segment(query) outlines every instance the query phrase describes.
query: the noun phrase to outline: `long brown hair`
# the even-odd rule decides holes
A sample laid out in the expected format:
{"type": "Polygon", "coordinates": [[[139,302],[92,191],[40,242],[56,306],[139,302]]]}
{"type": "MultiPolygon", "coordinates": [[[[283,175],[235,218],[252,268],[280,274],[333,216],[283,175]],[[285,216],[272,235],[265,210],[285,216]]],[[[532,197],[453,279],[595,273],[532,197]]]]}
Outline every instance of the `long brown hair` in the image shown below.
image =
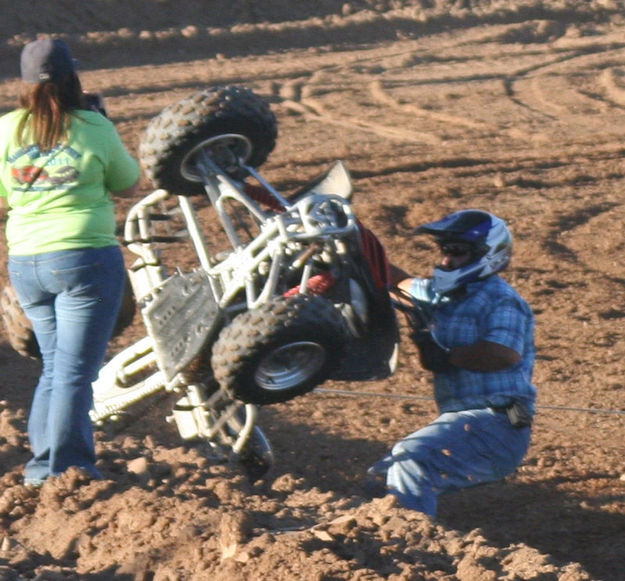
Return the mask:
{"type": "Polygon", "coordinates": [[[20,97],[20,106],[27,111],[19,122],[16,135],[18,144],[22,146],[35,142],[43,151],[48,151],[67,138],[70,125],[72,112],[82,107],[82,89],[79,78],[74,72],[57,81],[48,81],[35,84],[24,84],[20,97]]]}

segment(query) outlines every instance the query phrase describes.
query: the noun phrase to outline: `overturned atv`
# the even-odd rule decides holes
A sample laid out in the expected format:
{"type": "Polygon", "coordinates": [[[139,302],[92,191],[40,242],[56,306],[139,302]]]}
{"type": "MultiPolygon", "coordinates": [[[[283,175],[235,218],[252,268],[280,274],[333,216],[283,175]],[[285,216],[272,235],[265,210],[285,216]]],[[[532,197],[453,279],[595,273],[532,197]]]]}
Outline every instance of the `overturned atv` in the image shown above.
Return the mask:
{"type": "MultiPolygon", "coordinates": [[[[141,164],[156,188],[129,211],[124,228],[124,243],[137,258],[128,270],[130,284],[147,332],[145,337],[114,356],[102,369],[94,385],[93,421],[99,423],[116,417],[132,405],[164,390],[181,394],[170,417],[184,439],[205,439],[219,455],[241,459],[254,479],[262,475],[272,463],[271,447],[256,422],[258,405],[275,404],[305,394],[329,378],[360,381],[385,377],[394,371],[398,337],[397,327],[387,290],[387,265],[382,245],[354,216],[351,203],[352,185],[347,169],[340,162],[296,192],[284,197],[257,172],[277,143],[277,120],[264,100],[246,88],[227,86],[204,90],[169,106],[151,121],[140,142],[141,164]]],[[[6,288],[2,304],[5,321],[19,327],[19,338],[14,335],[14,347],[33,355],[33,340],[6,288]]]]}

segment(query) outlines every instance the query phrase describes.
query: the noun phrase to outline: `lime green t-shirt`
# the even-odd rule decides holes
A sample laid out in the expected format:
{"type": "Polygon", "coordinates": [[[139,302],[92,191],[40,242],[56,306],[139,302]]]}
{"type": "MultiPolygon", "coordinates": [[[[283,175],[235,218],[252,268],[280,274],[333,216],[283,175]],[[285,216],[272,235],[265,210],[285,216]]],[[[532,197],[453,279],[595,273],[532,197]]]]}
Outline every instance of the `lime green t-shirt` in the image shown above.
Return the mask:
{"type": "Polygon", "coordinates": [[[0,117],[0,196],[5,197],[9,208],[6,230],[7,243],[10,255],[28,255],[70,249],[116,245],[114,207],[110,193],[131,187],[138,179],[140,171],[137,163],[124,146],[114,125],[99,113],[80,110],[72,115],[68,141],[58,145],[50,151],[42,152],[37,145],[18,146],[15,137],[16,129],[25,110],[19,109],[0,117]]]}

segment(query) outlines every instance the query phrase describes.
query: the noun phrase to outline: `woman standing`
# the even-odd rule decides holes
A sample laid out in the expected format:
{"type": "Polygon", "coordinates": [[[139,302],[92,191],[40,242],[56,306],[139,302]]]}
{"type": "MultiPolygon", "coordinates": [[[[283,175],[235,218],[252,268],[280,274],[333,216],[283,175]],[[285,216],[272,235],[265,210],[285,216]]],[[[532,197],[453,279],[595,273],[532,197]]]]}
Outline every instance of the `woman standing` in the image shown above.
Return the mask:
{"type": "Polygon", "coordinates": [[[66,43],[57,39],[41,39],[25,45],[21,55],[22,89],[19,108],[0,118],[0,196],[9,208],[6,229],[9,275],[22,307],[32,323],[42,356],[42,371],[34,396],[28,422],[28,431],[33,457],[26,465],[25,484],[40,485],[49,476],[61,474],[71,466],[78,466],[98,479],[92,426],[89,415],[92,402],[91,384],[101,366],[120,306],[125,278],[123,257],[115,235],[115,216],[111,193],[131,194],[137,186],[140,172],[138,165],[125,148],[113,124],[100,113],[86,109],[81,85],[75,69],[75,62],[66,43]]]}

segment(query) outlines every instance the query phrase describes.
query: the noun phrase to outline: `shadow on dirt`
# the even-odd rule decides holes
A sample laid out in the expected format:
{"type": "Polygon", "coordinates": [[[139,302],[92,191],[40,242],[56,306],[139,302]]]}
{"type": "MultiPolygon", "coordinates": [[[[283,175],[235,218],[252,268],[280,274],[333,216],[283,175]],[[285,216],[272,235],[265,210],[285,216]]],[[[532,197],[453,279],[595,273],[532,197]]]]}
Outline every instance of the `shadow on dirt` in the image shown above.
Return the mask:
{"type": "MultiPolygon", "coordinates": [[[[386,41],[414,38],[439,31],[465,28],[475,24],[477,20],[466,15],[455,16],[444,10],[441,14],[426,8],[421,9],[421,19],[397,14],[390,20],[383,14],[376,15],[373,11],[341,16],[342,1],[324,8],[316,5],[308,10],[294,9],[290,2],[275,14],[243,14],[239,11],[226,11],[216,22],[213,17],[220,10],[198,13],[197,6],[180,6],[174,18],[159,19],[158,11],[134,12],[126,18],[118,14],[119,22],[126,21],[124,29],[114,29],[111,22],[98,22],[97,18],[86,18],[83,25],[75,23],[66,31],[56,28],[48,33],[60,35],[71,44],[76,55],[80,55],[81,70],[89,70],[91,63],[97,63],[96,68],[118,68],[121,61],[126,66],[156,65],[217,57],[228,58],[298,50],[331,50],[352,49],[386,41]]],[[[586,13],[582,10],[560,11],[534,8],[480,16],[479,23],[507,24],[522,23],[537,19],[559,21],[561,30],[567,22],[579,23],[597,18],[596,13],[586,13]]],[[[5,48],[5,63],[18,62],[20,47],[11,42],[5,48]]],[[[0,78],[17,76],[19,73],[15,65],[0,67],[0,78]]],[[[27,39],[46,30],[29,31],[25,23],[18,23],[22,37],[27,39]]],[[[609,18],[610,10],[605,8],[605,18],[609,18]]]]}
{"type": "MultiPolygon", "coordinates": [[[[451,494],[441,498],[438,521],[442,525],[465,534],[478,529],[488,544],[505,549],[522,543],[550,556],[554,565],[560,566],[573,560],[579,563],[596,578],[605,581],[619,581],[622,577],[621,563],[614,557],[625,533],[625,516],[592,509],[581,495],[563,491],[558,488],[568,483],[556,479],[526,484],[512,477],[507,480],[451,494]],[[585,550],[579,548],[581,535],[588,537],[585,550]]],[[[269,489],[272,482],[285,476],[292,480],[303,480],[305,489],[316,489],[321,493],[332,493],[333,497],[365,497],[362,481],[367,468],[388,450],[386,443],[360,438],[349,438],[341,435],[341,420],[349,422],[351,418],[328,414],[327,425],[332,431],[309,424],[285,421],[279,405],[261,408],[261,424],[273,446],[277,462],[257,490],[277,498],[281,493],[269,489]],[[344,458],[346,462],[337,462],[337,457],[344,458]]],[[[162,401],[139,415],[134,422],[129,418],[108,436],[123,438],[122,447],[107,448],[100,455],[108,479],[116,483],[100,491],[97,500],[104,501],[133,487],[152,489],[156,486],[129,471],[128,463],[145,452],[145,439],[150,438],[150,448],[184,449],[193,445],[184,444],[163,419],[168,410],[167,402],[162,401]],[[162,424],[154,430],[156,417],[162,424]]],[[[171,479],[166,494],[179,495],[177,480],[166,462],[159,466],[152,462],[151,471],[161,471],[171,479]]],[[[106,578],[126,581],[125,575],[107,577],[105,572],[83,578],[95,581],[106,578]]],[[[269,515],[259,517],[272,528],[289,525],[278,521],[269,515]]],[[[595,503],[623,502],[624,498],[606,498],[592,498],[595,503]]],[[[600,479],[608,476],[599,474],[588,474],[579,477],[600,479]]],[[[304,520],[314,521],[315,515],[301,513],[304,520]]],[[[48,556],[38,564],[52,566],[48,556]]],[[[108,440],[106,433],[100,432],[100,439],[108,440]]],[[[323,426],[323,417],[316,420],[323,426]]],[[[180,479],[183,484],[187,474],[180,479]]]]}
{"type": "MultiPolygon", "coordinates": [[[[573,561],[578,562],[596,578],[605,581],[621,581],[622,568],[615,556],[625,536],[625,516],[591,508],[587,499],[575,493],[564,491],[560,488],[581,479],[609,479],[614,475],[585,474],[572,478],[570,483],[557,479],[531,483],[522,483],[513,476],[502,482],[485,485],[443,496],[440,500],[438,520],[443,526],[465,533],[479,529],[488,544],[504,548],[523,543],[553,557],[561,565],[573,561]],[[581,536],[588,537],[585,551],[579,549],[581,536]]],[[[362,439],[349,439],[302,424],[288,424],[282,421],[277,408],[264,409],[263,427],[274,447],[277,462],[270,474],[273,479],[285,474],[304,479],[309,487],[346,496],[365,496],[362,480],[368,467],[388,450],[385,443],[362,439]],[[338,455],[347,459],[345,463],[336,463],[338,455]]],[[[593,505],[625,502],[625,496],[607,493],[602,497],[592,497],[593,505]]],[[[328,418],[328,425],[336,426],[337,418],[328,418]]]]}
{"type": "Polygon", "coordinates": [[[41,368],[38,360],[24,358],[15,351],[5,342],[0,342],[0,400],[4,399],[3,392],[10,391],[12,399],[11,402],[11,407],[16,408],[26,408],[30,405],[30,401],[33,393],[34,387],[37,382],[41,368]],[[15,390],[13,386],[23,386],[23,389],[15,390]],[[2,386],[8,386],[10,383],[11,389],[3,389],[2,386]]]}
{"type": "MultiPolygon", "coordinates": [[[[619,581],[623,578],[622,565],[615,557],[615,547],[623,542],[625,527],[625,516],[589,508],[579,495],[564,492],[557,487],[563,483],[555,480],[529,484],[515,482],[514,477],[501,483],[490,484],[441,497],[439,519],[444,526],[464,532],[479,528],[490,544],[504,548],[512,544],[524,543],[565,563],[572,561],[578,562],[595,578],[604,581],[619,581]],[[581,536],[587,538],[587,551],[579,549],[581,536]]],[[[614,499],[604,498],[606,503],[614,499]]],[[[590,474],[579,478],[590,478],[590,474]]],[[[620,501],[625,500],[625,496],[621,496],[620,501]]]]}
{"type": "MultiPolygon", "coordinates": [[[[32,555],[22,561],[12,562],[11,565],[15,572],[29,574],[33,571],[33,566],[44,567],[51,570],[67,568],[67,561],[64,559],[55,559],[48,554],[42,555],[32,555]]],[[[80,581],[134,581],[137,577],[133,574],[116,574],[116,571],[119,567],[115,565],[97,573],[87,574],[81,574],[80,577],[76,576],[67,577],[62,573],[55,574],[55,578],[44,573],[42,579],[80,579],[80,581]]],[[[9,561],[0,558],[0,566],[6,566],[9,561]]],[[[14,577],[6,577],[7,581],[14,577]]],[[[26,579],[26,577],[19,577],[19,579],[26,579]]]]}

